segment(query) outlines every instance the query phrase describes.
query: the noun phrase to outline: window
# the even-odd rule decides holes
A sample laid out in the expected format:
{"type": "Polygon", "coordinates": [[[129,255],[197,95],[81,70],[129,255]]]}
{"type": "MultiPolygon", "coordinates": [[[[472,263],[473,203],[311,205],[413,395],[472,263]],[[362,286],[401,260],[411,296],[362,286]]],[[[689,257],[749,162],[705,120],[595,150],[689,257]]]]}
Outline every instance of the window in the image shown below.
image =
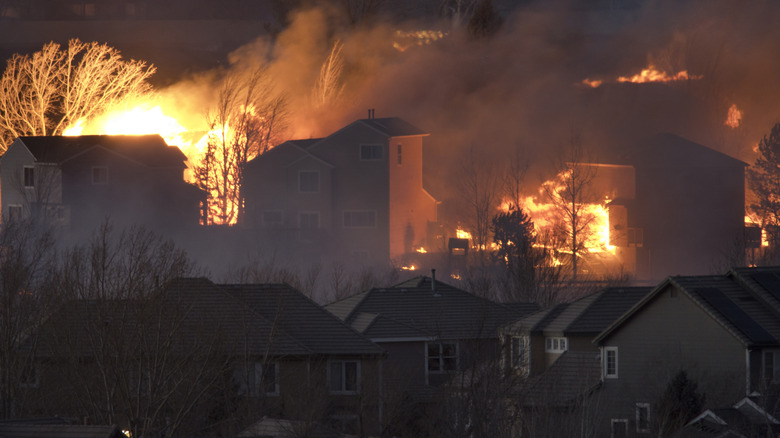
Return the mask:
{"type": "Polygon", "coordinates": [[[611,438],[623,438],[627,437],[628,431],[628,419],[611,419],[611,438]]]}
{"type": "Polygon", "coordinates": [[[97,166],[92,168],[92,173],[91,180],[93,185],[104,185],[108,183],[108,168],[104,166],[97,166]]]}
{"type": "Polygon", "coordinates": [[[319,175],[319,171],[299,171],[299,192],[304,193],[318,193],[320,189],[319,175]]]}
{"type": "Polygon", "coordinates": [[[316,231],[319,227],[319,212],[301,212],[299,215],[299,223],[300,239],[304,241],[309,241],[313,240],[316,236],[316,231]]]}
{"type": "Polygon", "coordinates": [[[329,388],[331,393],[353,394],[359,392],[359,381],[360,367],[358,361],[329,361],[328,374],[329,388]]]}
{"type": "Polygon", "coordinates": [[[23,171],[23,182],[25,188],[34,188],[35,184],[35,171],[34,167],[30,166],[24,166],[23,171]]]}
{"type": "Polygon", "coordinates": [[[604,350],[603,362],[604,366],[604,374],[606,378],[618,378],[618,347],[605,347],[604,350]]]}
{"type": "Polygon", "coordinates": [[[402,151],[402,146],[403,145],[399,144],[397,146],[397,163],[398,165],[402,165],[403,161],[402,151]]]}
{"type": "Polygon", "coordinates": [[[376,227],[376,211],[345,211],[343,215],[343,221],[344,227],[348,228],[369,227],[376,227]]]}
{"type": "Polygon", "coordinates": [[[563,337],[546,337],[546,346],[545,351],[549,353],[561,353],[567,351],[568,347],[567,338],[563,337]]]}
{"type": "Polygon", "coordinates": [[[263,225],[268,226],[279,226],[283,224],[283,212],[280,210],[266,210],[262,212],[262,221],[263,225]]]}
{"type": "Polygon", "coordinates": [[[636,426],[637,432],[644,433],[650,432],[650,424],[649,420],[650,410],[650,403],[636,403],[636,426]]]}
{"type": "Polygon", "coordinates": [[[364,161],[374,161],[383,159],[383,150],[382,145],[376,144],[364,144],[360,146],[360,159],[364,161]]]}
{"type": "Polygon", "coordinates": [[[278,363],[266,363],[264,367],[262,362],[253,362],[235,365],[233,372],[234,381],[238,386],[238,395],[248,395],[253,397],[257,397],[263,394],[268,395],[279,395],[278,372],[278,363]]]}
{"type": "Polygon", "coordinates": [[[527,374],[528,370],[528,338],[519,336],[510,336],[508,339],[508,365],[512,368],[527,374]]]}
{"type": "Polygon", "coordinates": [[[8,210],[8,220],[12,222],[16,221],[20,221],[22,218],[22,206],[20,205],[9,205],[8,210]]]}
{"type": "Polygon", "coordinates": [[[457,370],[457,343],[427,343],[426,355],[427,369],[429,373],[443,373],[452,372],[457,370]]]}

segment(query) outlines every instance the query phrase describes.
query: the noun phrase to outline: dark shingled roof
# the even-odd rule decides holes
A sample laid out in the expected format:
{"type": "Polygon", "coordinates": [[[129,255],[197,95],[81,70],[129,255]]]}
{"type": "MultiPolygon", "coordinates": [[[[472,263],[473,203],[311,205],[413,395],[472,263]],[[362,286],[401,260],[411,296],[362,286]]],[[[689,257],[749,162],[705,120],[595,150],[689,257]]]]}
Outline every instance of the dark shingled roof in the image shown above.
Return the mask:
{"type": "Polygon", "coordinates": [[[521,399],[526,406],[562,407],[576,405],[583,397],[599,387],[601,380],[600,356],[597,352],[566,351],[546,370],[541,374],[530,379],[521,399]]]}
{"type": "Polygon", "coordinates": [[[596,342],[601,341],[630,318],[657,295],[669,289],[674,289],[686,295],[715,320],[742,342],[746,347],[763,346],[775,346],[780,344],[780,307],[773,305],[774,300],[773,296],[780,293],[780,282],[774,282],[762,277],[771,273],[779,272],[778,268],[771,269],[763,268],[738,268],[724,275],[690,276],[670,276],[617,321],[605,330],[596,338],[596,342]],[[763,284],[756,278],[765,280],[763,284]]]}
{"type": "Polygon", "coordinates": [[[640,142],[638,146],[627,151],[616,164],[626,164],[638,167],[661,167],[665,168],[672,167],[745,167],[747,164],[735,158],[671,133],[661,133],[649,137],[640,142]]]}
{"type": "Polygon", "coordinates": [[[419,136],[426,136],[430,134],[418,128],[402,119],[393,117],[394,118],[382,118],[362,119],[357,122],[364,123],[390,137],[419,136]]]}
{"type": "Polygon", "coordinates": [[[94,324],[112,324],[132,333],[144,325],[137,324],[140,317],[148,318],[151,311],[159,311],[164,321],[169,321],[178,326],[175,348],[187,351],[204,342],[216,341],[223,354],[234,354],[237,347],[254,355],[299,356],[333,354],[356,355],[383,355],[382,349],[352,329],[296,290],[285,284],[239,285],[218,285],[204,278],[177,279],[167,286],[165,294],[159,301],[129,300],[112,300],[98,304],[92,300],[75,300],[67,303],[46,322],[38,351],[42,355],[54,355],[65,342],[70,352],[85,356],[93,354],[97,340],[89,333],[94,324]]]}
{"type": "Polygon", "coordinates": [[[62,163],[88,151],[94,148],[103,148],[148,167],[184,167],[187,158],[177,146],[169,146],[161,136],[156,135],[95,135],[73,136],[24,136],[17,139],[23,143],[33,155],[38,162],[55,163],[62,163]]]}
{"type": "Polygon", "coordinates": [[[601,290],[570,303],[560,304],[552,308],[532,314],[508,326],[508,330],[517,331],[560,333],[567,336],[579,334],[597,334],[606,328],[651,291],[652,287],[612,287],[601,290]]]}
{"type": "Polygon", "coordinates": [[[345,324],[322,307],[290,286],[282,284],[221,285],[231,295],[237,298],[267,320],[271,321],[314,354],[348,354],[381,355],[385,352],[375,344],[345,324]]]}
{"type": "MultiPolygon", "coordinates": [[[[497,337],[497,327],[524,316],[518,310],[518,305],[508,306],[481,298],[437,280],[434,289],[431,277],[416,277],[388,288],[376,288],[364,293],[330,304],[326,308],[353,327],[362,329],[362,333],[372,339],[408,338],[419,337],[447,339],[472,339],[497,337]],[[370,324],[365,324],[366,314],[377,315],[370,324]]],[[[536,310],[538,306],[532,304],[522,307],[528,310],[536,310]]]]}

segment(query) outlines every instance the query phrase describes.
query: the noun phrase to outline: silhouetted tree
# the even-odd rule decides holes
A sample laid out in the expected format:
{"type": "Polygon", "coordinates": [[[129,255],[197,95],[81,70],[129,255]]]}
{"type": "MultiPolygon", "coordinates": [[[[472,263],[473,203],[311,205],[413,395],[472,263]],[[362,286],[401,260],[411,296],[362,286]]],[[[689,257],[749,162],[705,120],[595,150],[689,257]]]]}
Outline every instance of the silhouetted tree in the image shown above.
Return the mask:
{"type": "Polygon", "coordinates": [[[243,215],[244,203],[241,188],[244,178],[243,174],[245,164],[250,160],[270,149],[278,140],[286,121],[286,101],[284,97],[275,93],[265,69],[262,65],[243,77],[233,74],[227,74],[223,79],[215,107],[209,116],[210,131],[206,149],[202,162],[195,170],[198,186],[209,193],[207,220],[208,224],[228,225],[240,220],[243,215]]]}
{"type": "Polygon", "coordinates": [[[468,29],[471,36],[477,38],[482,38],[491,36],[497,31],[501,24],[501,18],[493,6],[492,0],[481,0],[476,6],[473,13],[470,18],[468,24],[468,29]]]}
{"type": "Polygon", "coordinates": [[[518,291],[532,284],[535,278],[535,264],[536,258],[533,253],[536,236],[533,223],[521,208],[511,205],[509,211],[500,213],[493,217],[492,222],[493,240],[498,248],[495,253],[496,260],[505,268],[506,275],[510,281],[510,287],[518,291]]]}
{"type": "Polygon", "coordinates": [[[592,233],[590,228],[595,218],[593,214],[589,212],[586,205],[591,196],[590,185],[595,177],[595,168],[589,165],[579,136],[574,136],[567,150],[556,165],[558,178],[552,183],[548,183],[543,186],[547,199],[556,207],[556,220],[555,233],[562,243],[560,247],[568,249],[571,259],[572,280],[577,280],[579,259],[587,251],[587,242],[592,233]]]}
{"type": "Polygon", "coordinates": [[[772,128],[768,136],[764,136],[758,145],[759,156],[754,164],[747,172],[749,188],[756,194],[757,202],[749,206],[759,216],[762,227],[766,230],[769,240],[774,244],[780,241],[780,123],[776,123],[772,128]]]}
{"type": "Polygon", "coordinates": [[[680,370],[668,384],[664,392],[655,404],[653,416],[656,420],[658,435],[664,437],[672,436],[696,415],[700,414],[705,401],[705,396],[699,393],[697,383],[689,378],[686,370],[680,370]]]}

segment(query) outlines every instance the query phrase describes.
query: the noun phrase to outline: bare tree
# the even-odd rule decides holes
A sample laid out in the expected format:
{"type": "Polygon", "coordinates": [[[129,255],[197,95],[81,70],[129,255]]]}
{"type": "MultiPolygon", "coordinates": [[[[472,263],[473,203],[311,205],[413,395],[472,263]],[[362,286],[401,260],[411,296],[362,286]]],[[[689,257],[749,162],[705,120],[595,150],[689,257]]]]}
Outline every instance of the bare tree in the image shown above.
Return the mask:
{"type": "Polygon", "coordinates": [[[241,188],[244,178],[243,173],[245,164],[250,160],[270,149],[280,138],[285,126],[287,114],[285,97],[275,93],[264,68],[259,67],[245,77],[228,74],[223,79],[215,107],[209,117],[210,132],[206,152],[201,164],[196,169],[196,175],[199,187],[210,194],[208,210],[208,224],[229,225],[241,220],[244,210],[244,205],[241,188]]]}
{"type": "Polygon", "coordinates": [[[571,259],[572,279],[576,281],[578,273],[578,260],[587,250],[587,240],[591,235],[590,226],[596,218],[586,209],[586,204],[591,200],[590,185],[595,177],[595,167],[589,165],[581,140],[578,136],[574,136],[564,156],[556,165],[558,180],[543,186],[545,194],[550,203],[555,206],[556,216],[556,234],[560,238],[570,254],[571,259]]]}
{"type": "Polygon", "coordinates": [[[501,186],[503,174],[494,162],[490,161],[475,151],[473,146],[469,151],[468,159],[464,163],[458,183],[458,187],[465,216],[464,221],[472,233],[473,243],[480,254],[484,254],[491,236],[491,220],[500,201],[501,186]]]}
{"type": "Polygon", "coordinates": [[[0,417],[7,418],[26,414],[27,389],[34,385],[37,377],[32,359],[35,354],[37,340],[33,335],[47,315],[48,311],[56,305],[55,296],[49,294],[50,289],[47,284],[47,276],[54,264],[56,252],[52,234],[48,230],[38,227],[33,221],[4,221],[0,234],[0,417]]]}
{"type": "Polygon", "coordinates": [[[105,44],[83,42],[73,38],[65,49],[53,42],[47,43],[41,50],[30,55],[16,54],[9,59],[0,81],[0,152],[4,151],[13,139],[26,135],[59,135],[67,128],[82,120],[88,120],[124,100],[150,92],[149,79],[156,69],[142,61],[124,60],[118,50],[105,44]]]}
{"type": "Polygon", "coordinates": [[[312,94],[314,103],[317,107],[336,101],[340,96],[342,89],[341,83],[344,65],[343,54],[343,44],[337,39],[333,45],[331,51],[323,63],[312,94]]]}

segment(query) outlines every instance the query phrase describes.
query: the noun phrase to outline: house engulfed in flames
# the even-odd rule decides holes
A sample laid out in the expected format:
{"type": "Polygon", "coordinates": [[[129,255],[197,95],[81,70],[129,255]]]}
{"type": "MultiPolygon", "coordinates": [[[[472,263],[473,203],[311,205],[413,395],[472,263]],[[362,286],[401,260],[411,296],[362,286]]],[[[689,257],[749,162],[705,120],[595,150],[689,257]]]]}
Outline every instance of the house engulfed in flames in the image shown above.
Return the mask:
{"type": "Polygon", "coordinates": [[[249,162],[245,169],[245,184],[242,189],[245,197],[247,227],[256,229],[268,245],[281,249],[286,248],[294,255],[314,260],[327,257],[345,260],[357,260],[364,263],[385,262],[402,256],[428,244],[428,231],[437,219],[436,201],[423,187],[423,139],[427,133],[399,118],[374,118],[372,109],[367,119],[358,120],[324,138],[287,141],[249,162]]]}

